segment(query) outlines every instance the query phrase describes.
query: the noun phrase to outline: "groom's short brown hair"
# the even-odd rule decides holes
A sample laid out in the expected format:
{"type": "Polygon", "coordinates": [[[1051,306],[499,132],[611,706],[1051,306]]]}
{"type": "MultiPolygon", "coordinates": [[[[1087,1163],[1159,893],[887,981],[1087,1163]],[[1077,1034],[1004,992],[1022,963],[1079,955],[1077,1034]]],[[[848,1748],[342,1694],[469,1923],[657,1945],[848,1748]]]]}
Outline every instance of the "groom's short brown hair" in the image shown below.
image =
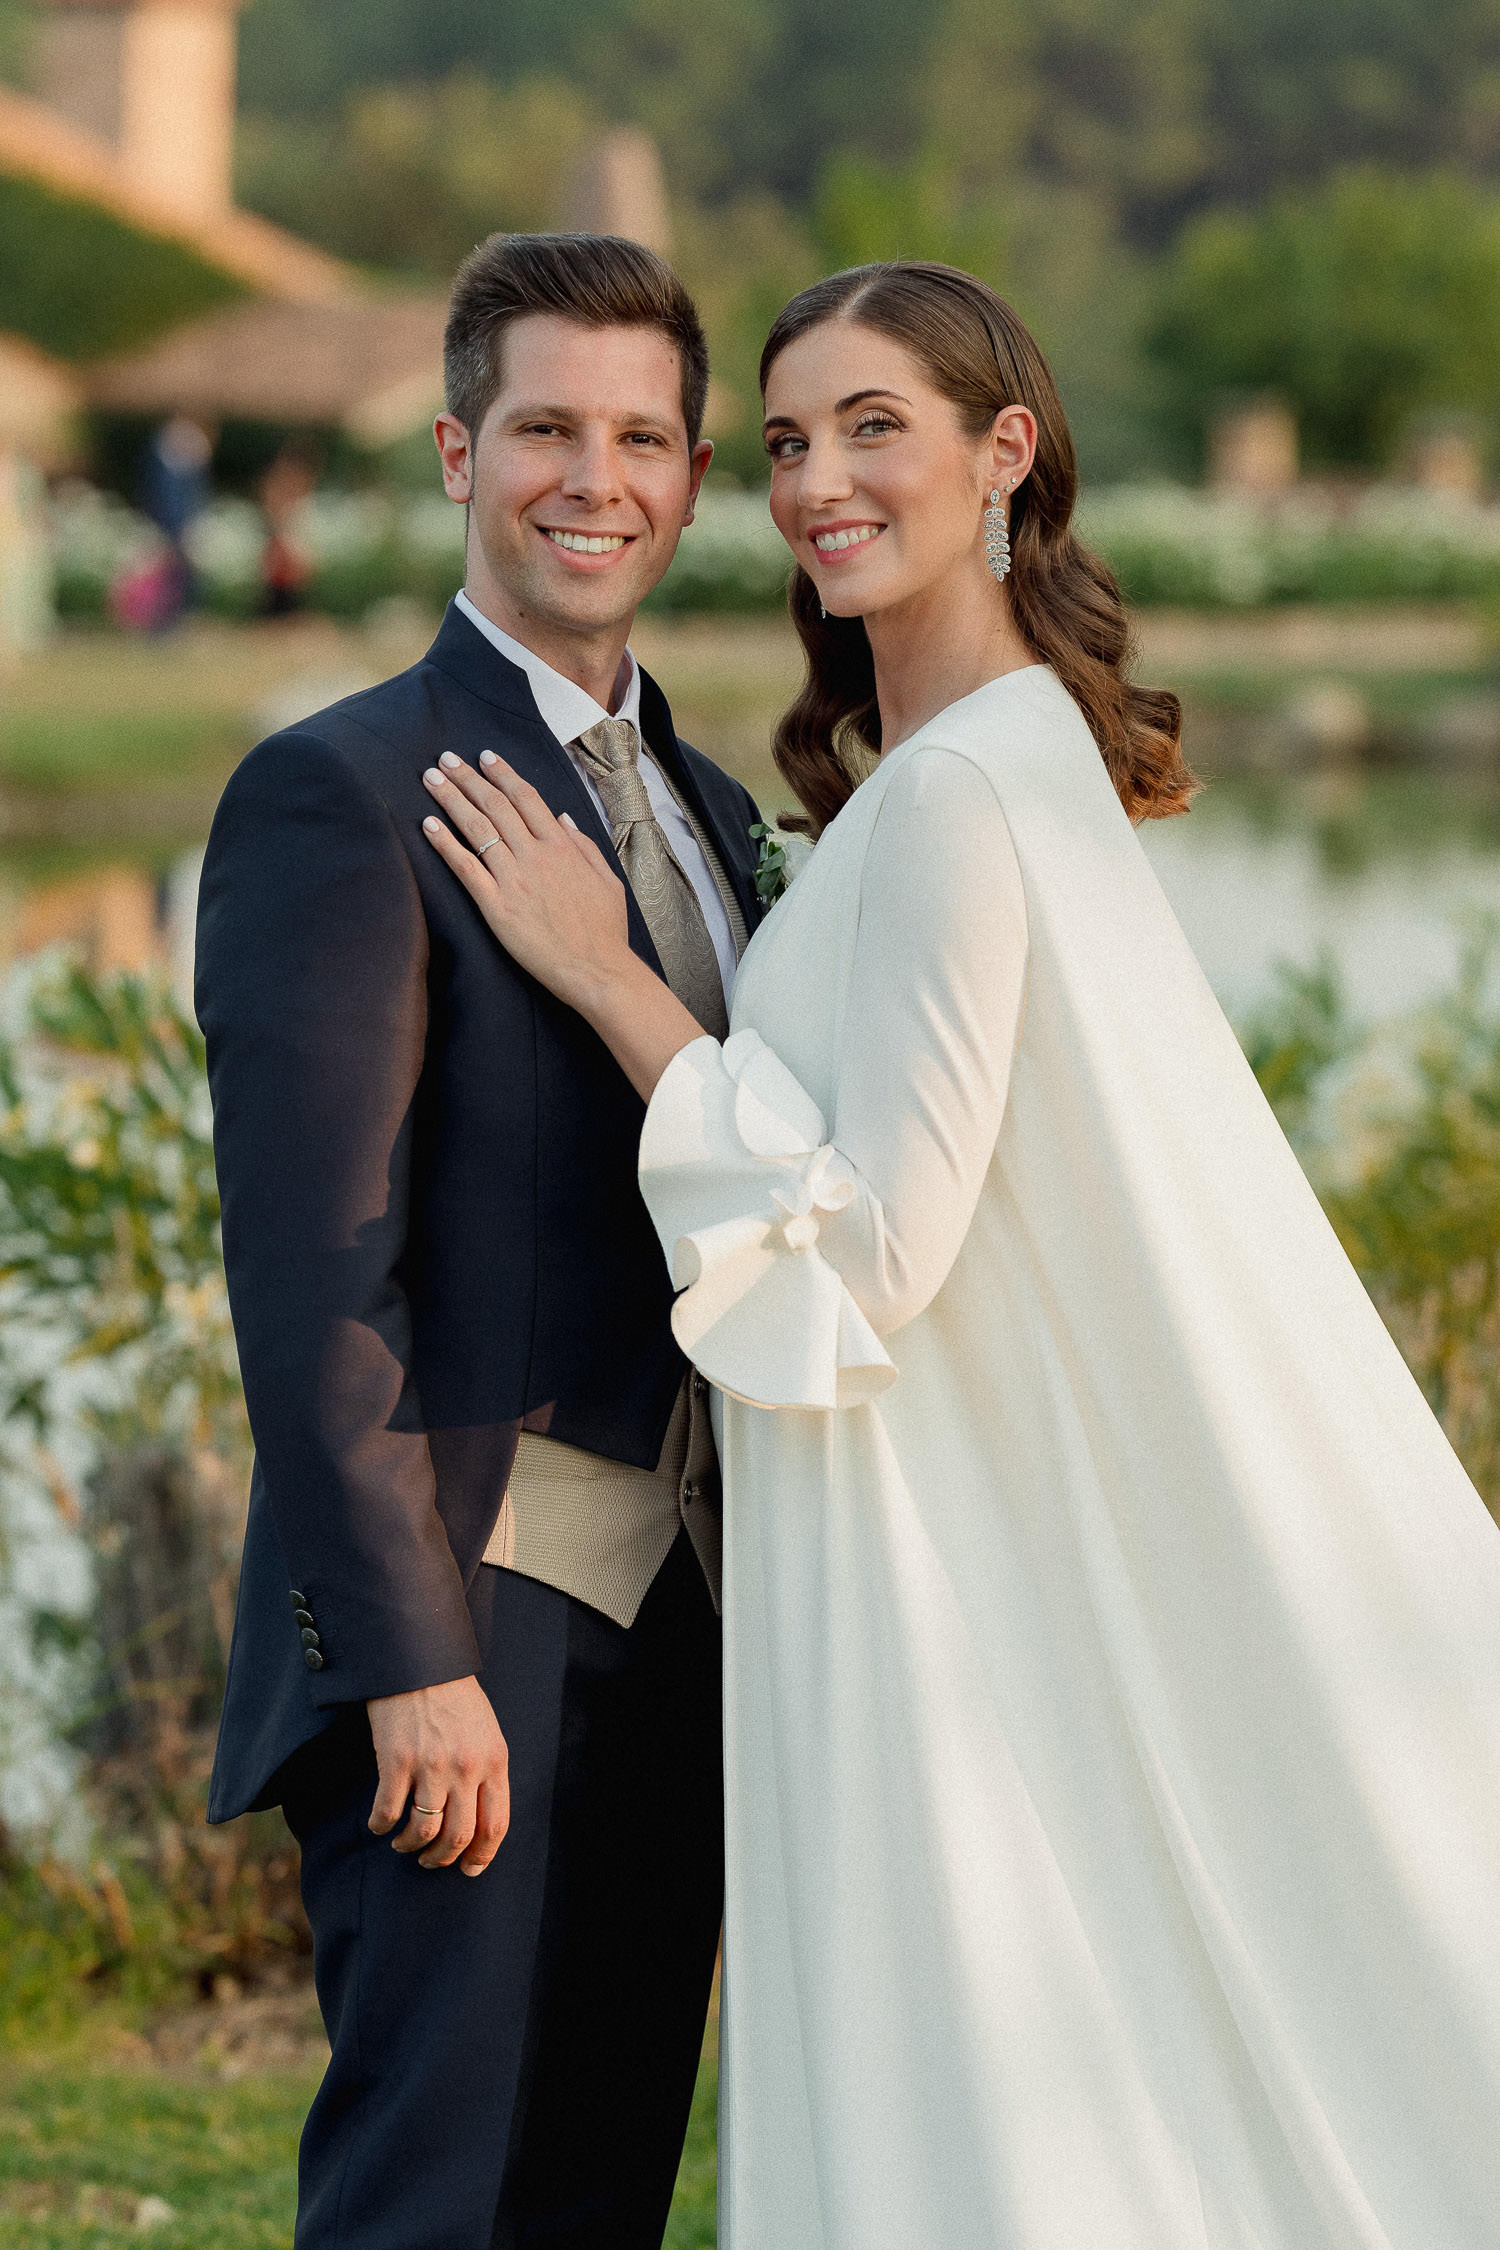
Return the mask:
{"type": "Polygon", "coordinates": [[[492,234],[461,265],[454,283],[444,341],[446,407],[474,434],[501,386],[500,349],[507,326],[532,314],[553,314],[592,328],[626,326],[658,329],[677,350],[680,362],[682,408],[690,445],[701,435],[708,381],[708,352],[699,315],[680,278],[664,259],[637,242],[603,234],[492,234]]]}

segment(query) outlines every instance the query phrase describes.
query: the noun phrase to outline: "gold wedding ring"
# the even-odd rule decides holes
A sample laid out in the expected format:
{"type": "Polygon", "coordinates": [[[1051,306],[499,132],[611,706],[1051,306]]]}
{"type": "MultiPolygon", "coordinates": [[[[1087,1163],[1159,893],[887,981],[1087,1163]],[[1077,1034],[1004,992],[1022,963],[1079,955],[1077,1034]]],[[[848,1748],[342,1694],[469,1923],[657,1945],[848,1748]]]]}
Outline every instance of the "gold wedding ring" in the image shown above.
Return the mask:
{"type": "Polygon", "coordinates": [[[424,1817],[441,1817],[441,1808],[427,1808],[413,1802],[412,1808],[413,1812],[424,1817]]]}

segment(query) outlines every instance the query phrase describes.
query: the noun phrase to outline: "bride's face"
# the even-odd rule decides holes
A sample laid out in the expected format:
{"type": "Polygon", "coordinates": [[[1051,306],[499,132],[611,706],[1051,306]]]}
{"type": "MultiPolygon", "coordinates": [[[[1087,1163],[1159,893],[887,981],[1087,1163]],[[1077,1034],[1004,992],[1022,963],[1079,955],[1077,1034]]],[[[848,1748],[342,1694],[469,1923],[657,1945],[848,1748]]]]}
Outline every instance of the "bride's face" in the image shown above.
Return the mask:
{"type": "Polygon", "coordinates": [[[966,433],[954,404],[935,389],[920,362],[898,342],[853,320],[833,317],[786,347],[774,361],[767,382],[765,436],[772,463],[771,512],[778,528],[831,614],[869,616],[955,579],[985,579],[983,511],[992,488],[1008,494],[1029,468],[1035,441],[1035,421],[1024,407],[1007,408],[980,439],[966,433]]]}

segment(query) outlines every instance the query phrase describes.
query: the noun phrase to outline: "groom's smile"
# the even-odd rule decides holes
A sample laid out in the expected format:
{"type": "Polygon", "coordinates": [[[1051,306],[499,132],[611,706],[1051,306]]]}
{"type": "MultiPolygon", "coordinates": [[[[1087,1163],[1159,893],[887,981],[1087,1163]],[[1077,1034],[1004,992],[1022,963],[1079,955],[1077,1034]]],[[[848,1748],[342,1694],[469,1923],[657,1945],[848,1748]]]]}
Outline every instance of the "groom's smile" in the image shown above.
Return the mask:
{"type": "Polygon", "coordinates": [[[690,442],[684,410],[682,364],[674,344],[657,329],[616,325],[595,329],[563,315],[532,314],[512,322],[500,342],[499,388],[474,435],[451,413],[439,417],[436,429],[448,495],[469,508],[465,590],[485,614],[574,678],[581,650],[625,631],[639,603],[664,574],[692,509],[713,448],[690,442]]]}
{"type": "Polygon", "coordinates": [[[567,557],[572,567],[592,570],[611,565],[629,547],[636,543],[636,536],[611,530],[599,532],[582,529],[567,529],[539,526],[543,539],[567,557]]]}

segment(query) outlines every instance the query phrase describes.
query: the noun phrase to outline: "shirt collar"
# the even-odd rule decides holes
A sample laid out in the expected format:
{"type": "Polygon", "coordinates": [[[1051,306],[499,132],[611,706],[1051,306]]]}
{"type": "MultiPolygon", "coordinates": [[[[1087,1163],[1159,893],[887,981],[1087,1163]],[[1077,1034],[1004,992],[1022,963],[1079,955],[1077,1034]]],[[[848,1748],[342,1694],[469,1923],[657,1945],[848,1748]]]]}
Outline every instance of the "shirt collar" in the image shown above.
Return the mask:
{"type": "Polygon", "coordinates": [[[491,621],[461,591],[455,596],[456,605],[502,655],[526,674],[541,719],[563,745],[573,741],[589,727],[611,716],[627,720],[640,732],[641,673],[632,652],[627,649],[628,683],[618,710],[612,715],[585,691],[491,621]]]}

